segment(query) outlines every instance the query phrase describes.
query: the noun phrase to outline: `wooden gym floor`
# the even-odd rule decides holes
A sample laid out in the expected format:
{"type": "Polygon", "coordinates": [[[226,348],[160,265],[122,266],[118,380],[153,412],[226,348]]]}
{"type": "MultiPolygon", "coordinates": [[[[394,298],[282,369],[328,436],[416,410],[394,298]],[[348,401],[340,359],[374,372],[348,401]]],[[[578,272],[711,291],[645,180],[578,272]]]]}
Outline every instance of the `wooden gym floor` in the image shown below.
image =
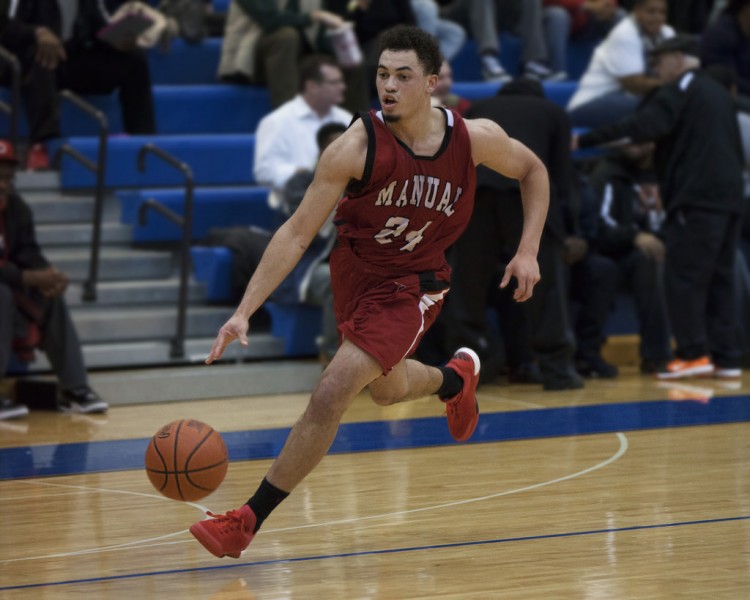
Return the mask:
{"type": "Polygon", "coordinates": [[[697,379],[666,387],[629,369],[614,381],[590,381],[584,390],[549,393],[536,386],[483,386],[478,395],[482,412],[479,428],[470,444],[451,443],[437,399],[427,399],[388,408],[378,407],[362,396],[349,411],[332,450],[316,471],[277,509],[240,560],[213,558],[186,531],[208,509],[219,512],[238,507],[254,490],[306,402],[306,395],[255,397],[116,407],[103,417],[80,417],[38,412],[21,421],[0,422],[0,599],[164,599],[468,599],[619,599],[674,598],[747,599],[750,590],[750,378],[731,384],[697,379]],[[163,423],[186,417],[204,420],[223,433],[232,461],[222,488],[197,504],[180,503],[162,498],[149,484],[141,464],[148,439],[163,423]]]}

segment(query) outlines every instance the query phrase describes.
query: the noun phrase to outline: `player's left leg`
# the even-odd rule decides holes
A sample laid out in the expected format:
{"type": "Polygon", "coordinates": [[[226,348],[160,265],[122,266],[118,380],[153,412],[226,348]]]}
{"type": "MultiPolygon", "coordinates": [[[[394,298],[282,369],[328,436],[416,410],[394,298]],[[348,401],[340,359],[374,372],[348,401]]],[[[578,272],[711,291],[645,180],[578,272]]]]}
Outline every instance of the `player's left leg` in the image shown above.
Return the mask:
{"type": "Polygon", "coordinates": [[[371,382],[369,388],[373,401],[380,405],[390,405],[435,394],[445,403],[449,429],[451,434],[456,441],[466,441],[472,436],[478,423],[479,411],[476,399],[476,389],[479,378],[480,362],[475,352],[468,348],[460,348],[445,366],[440,368],[425,365],[415,360],[407,359],[401,361],[387,374],[371,382]]]}

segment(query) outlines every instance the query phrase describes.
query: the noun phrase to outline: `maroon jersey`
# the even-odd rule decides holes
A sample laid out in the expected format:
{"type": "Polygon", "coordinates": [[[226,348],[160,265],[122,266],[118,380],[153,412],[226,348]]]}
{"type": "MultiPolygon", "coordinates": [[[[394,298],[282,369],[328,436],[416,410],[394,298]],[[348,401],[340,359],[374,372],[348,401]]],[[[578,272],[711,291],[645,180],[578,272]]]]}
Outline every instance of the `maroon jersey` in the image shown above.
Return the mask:
{"type": "Polygon", "coordinates": [[[450,110],[444,110],[446,122],[444,140],[434,156],[417,156],[393,135],[383,121],[381,113],[373,110],[362,116],[368,135],[368,145],[366,165],[362,181],[352,182],[338,206],[335,220],[340,241],[348,245],[357,257],[364,262],[395,274],[405,274],[446,269],[445,251],[460,235],[468,224],[473,207],[476,177],[468,131],[462,117],[450,110]]]}

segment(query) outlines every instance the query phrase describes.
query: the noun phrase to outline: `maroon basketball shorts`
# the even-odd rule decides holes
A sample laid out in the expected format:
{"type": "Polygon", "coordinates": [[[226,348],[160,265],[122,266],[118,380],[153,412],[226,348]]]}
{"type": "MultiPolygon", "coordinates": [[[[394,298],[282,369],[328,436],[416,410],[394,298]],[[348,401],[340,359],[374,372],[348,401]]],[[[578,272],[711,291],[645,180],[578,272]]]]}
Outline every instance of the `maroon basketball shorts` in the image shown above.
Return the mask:
{"type": "Polygon", "coordinates": [[[385,375],[397,364],[415,351],[423,335],[434,322],[441,309],[444,297],[447,292],[450,271],[447,265],[438,273],[411,274],[404,276],[386,275],[385,271],[366,264],[354,255],[348,247],[339,244],[330,257],[333,298],[339,334],[378,360],[385,375]]]}

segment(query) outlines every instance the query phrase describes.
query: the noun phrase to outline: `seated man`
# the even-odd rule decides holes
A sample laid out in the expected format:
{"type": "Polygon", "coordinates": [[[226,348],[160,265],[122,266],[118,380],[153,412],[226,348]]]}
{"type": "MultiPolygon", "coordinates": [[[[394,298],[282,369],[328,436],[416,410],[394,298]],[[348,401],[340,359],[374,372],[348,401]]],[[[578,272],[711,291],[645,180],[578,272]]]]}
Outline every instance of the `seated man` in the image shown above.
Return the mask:
{"type": "MultiPolygon", "coordinates": [[[[69,278],[51,266],[42,253],[37,243],[31,209],[13,188],[17,160],[13,146],[9,142],[0,140],[0,379],[6,374],[12,350],[27,360],[33,359],[34,350],[38,347],[44,350],[61,387],[59,403],[62,410],[79,413],[92,413],[105,412],[109,407],[89,386],[78,337],[63,297],[69,278]]],[[[16,403],[9,398],[0,396],[0,420],[25,416],[28,412],[27,407],[16,403]]]]}
{"type": "MultiPolygon", "coordinates": [[[[109,0],[97,2],[73,2],[69,0],[28,0],[24,2],[12,2],[9,14],[0,14],[0,44],[18,57],[22,68],[22,95],[32,144],[27,161],[27,169],[49,169],[49,159],[44,142],[60,136],[60,113],[57,91],[65,88],[80,94],[108,94],[119,91],[124,131],[129,134],[150,134],[156,131],[149,67],[144,53],[136,49],[136,38],[118,43],[116,47],[99,40],[96,33],[107,24],[111,15],[123,0],[109,0]]],[[[8,82],[9,73],[0,69],[0,82],[8,82]]]]}

